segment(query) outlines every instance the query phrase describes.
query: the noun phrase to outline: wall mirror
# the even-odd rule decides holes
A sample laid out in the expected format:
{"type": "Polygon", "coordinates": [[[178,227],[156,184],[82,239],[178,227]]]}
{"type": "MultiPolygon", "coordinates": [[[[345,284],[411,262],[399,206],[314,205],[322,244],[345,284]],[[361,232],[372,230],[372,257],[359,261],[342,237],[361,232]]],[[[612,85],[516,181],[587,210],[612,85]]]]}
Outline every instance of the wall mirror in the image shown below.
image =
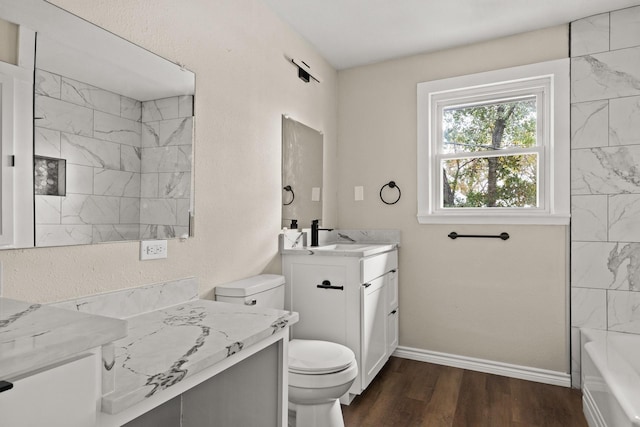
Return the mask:
{"type": "Polygon", "coordinates": [[[195,75],[186,69],[42,0],[0,0],[0,18],[35,31],[35,54],[33,124],[33,172],[34,238],[35,246],[51,246],[89,244],[112,241],[174,238],[188,235],[193,211],[193,143],[195,75]]]}
{"type": "Polygon", "coordinates": [[[309,228],[312,220],[322,218],[323,154],[323,137],[322,133],[283,115],[282,122],[282,226],[294,228],[309,228]],[[297,225],[292,227],[292,221],[296,221],[297,225]]]}

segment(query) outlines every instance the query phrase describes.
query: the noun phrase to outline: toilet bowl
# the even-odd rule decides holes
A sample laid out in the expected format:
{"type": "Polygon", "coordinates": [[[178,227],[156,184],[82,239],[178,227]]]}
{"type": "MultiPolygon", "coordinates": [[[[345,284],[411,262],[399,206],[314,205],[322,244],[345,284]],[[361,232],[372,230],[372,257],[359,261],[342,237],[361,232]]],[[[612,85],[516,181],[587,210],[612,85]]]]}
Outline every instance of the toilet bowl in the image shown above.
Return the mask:
{"type": "MultiPolygon", "coordinates": [[[[353,351],[340,344],[317,340],[292,339],[289,343],[288,392],[290,407],[295,413],[295,427],[345,427],[340,406],[339,398],[347,393],[358,373],[358,367],[353,351]]],[[[284,276],[265,274],[215,287],[216,301],[259,306],[265,306],[280,309],[284,309],[284,276]]]]}
{"type": "Polygon", "coordinates": [[[294,339],[289,342],[289,402],[295,404],[296,422],[295,427],[344,427],[340,404],[338,399],[348,391],[357,375],[358,371],[354,353],[347,347],[334,343],[323,341],[294,339]]]}

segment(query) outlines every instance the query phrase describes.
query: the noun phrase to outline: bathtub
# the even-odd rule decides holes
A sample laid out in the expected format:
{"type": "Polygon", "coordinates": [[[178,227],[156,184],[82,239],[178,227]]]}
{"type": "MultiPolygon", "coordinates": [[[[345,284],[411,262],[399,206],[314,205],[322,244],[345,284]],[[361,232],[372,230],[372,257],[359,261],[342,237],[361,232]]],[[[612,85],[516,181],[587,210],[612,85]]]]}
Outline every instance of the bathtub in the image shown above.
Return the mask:
{"type": "Polygon", "coordinates": [[[583,404],[583,411],[590,427],[615,427],[640,426],[640,335],[588,329],[581,329],[582,340],[581,357],[583,404]]]}

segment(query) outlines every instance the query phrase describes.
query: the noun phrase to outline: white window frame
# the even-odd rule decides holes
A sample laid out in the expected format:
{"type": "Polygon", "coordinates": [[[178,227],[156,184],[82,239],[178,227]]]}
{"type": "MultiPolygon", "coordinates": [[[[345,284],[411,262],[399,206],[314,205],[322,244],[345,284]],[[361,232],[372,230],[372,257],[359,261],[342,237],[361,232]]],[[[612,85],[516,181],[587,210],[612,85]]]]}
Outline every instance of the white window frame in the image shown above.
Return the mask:
{"type": "MultiPolygon", "coordinates": [[[[557,60],[422,83],[417,86],[418,138],[417,143],[418,167],[418,222],[422,224],[552,224],[565,225],[569,223],[570,213],[570,134],[569,59],[557,60]],[[502,156],[511,152],[538,153],[538,206],[529,208],[442,208],[442,177],[440,161],[448,156],[439,152],[442,134],[442,112],[445,107],[502,100],[526,95],[536,95],[538,114],[538,146],[525,150],[501,150],[496,154],[502,156]]],[[[466,153],[465,157],[490,157],[490,152],[466,153]]]]}

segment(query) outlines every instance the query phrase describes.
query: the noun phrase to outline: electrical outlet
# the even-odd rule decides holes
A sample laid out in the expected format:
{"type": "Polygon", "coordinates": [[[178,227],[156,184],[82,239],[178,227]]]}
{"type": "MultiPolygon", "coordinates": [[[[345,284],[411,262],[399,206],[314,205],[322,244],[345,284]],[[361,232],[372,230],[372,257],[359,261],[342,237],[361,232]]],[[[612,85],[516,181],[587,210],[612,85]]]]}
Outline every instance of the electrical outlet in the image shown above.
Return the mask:
{"type": "Polygon", "coordinates": [[[147,241],[141,241],[140,248],[140,260],[147,260],[156,259],[167,258],[167,240],[151,240],[147,241]]]}

